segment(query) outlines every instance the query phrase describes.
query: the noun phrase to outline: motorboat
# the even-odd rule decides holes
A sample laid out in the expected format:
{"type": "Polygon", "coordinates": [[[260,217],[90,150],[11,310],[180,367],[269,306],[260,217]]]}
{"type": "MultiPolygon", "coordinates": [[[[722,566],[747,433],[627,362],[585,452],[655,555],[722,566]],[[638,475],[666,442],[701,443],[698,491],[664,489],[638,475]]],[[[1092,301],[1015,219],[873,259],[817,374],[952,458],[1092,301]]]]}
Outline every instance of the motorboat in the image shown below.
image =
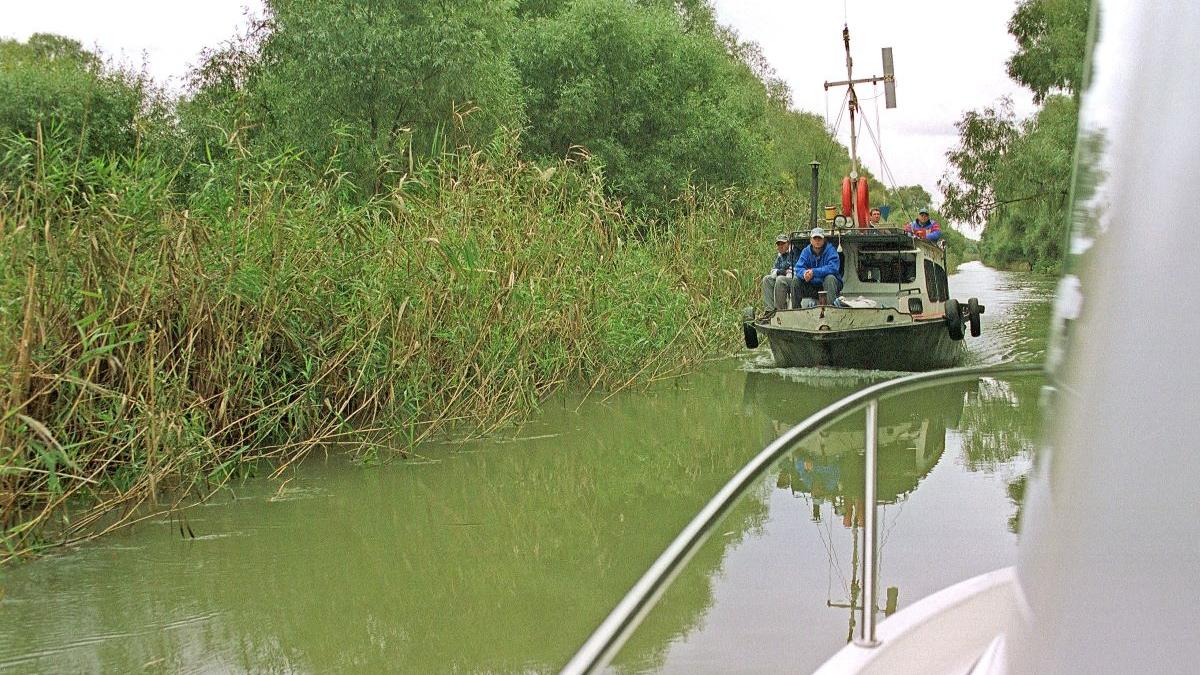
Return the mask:
{"type": "MultiPolygon", "coordinates": [[[[839,247],[845,285],[839,301],[781,309],[758,319],[750,312],[743,322],[747,346],[758,346],[757,334],[766,336],[777,367],[829,366],[875,370],[918,371],[952,366],[963,360],[963,334],[980,335],[980,316],[986,309],[973,298],[964,304],[949,296],[945,249],[915,237],[901,229],[868,227],[834,230],[827,244],[839,247]]],[[[803,246],[807,233],[797,232],[792,235],[795,246],[803,246]]]]}
{"type": "MultiPolygon", "coordinates": [[[[826,82],[824,87],[846,86],[850,125],[850,175],[842,178],[841,205],[826,206],[822,229],[831,231],[826,243],[837,248],[843,285],[839,298],[825,298],[822,292],[815,303],[796,302],[759,316],[749,307],[743,313],[743,335],[748,348],[757,348],[760,335],[766,337],[777,367],[830,366],[878,370],[919,371],[958,365],[965,353],[962,342],[965,335],[980,336],[980,316],[986,310],[974,297],[962,302],[950,296],[945,240],[935,243],[904,229],[872,224],[869,219],[870,201],[867,177],[858,175],[856,119],[860,105],[854,88],[856,84],[884,82],[887,107],[895,107],[894,77],[890,47],[883,50],[884,75],[854,79],[850,51],[849,27],[842,30],[847,59],[847,81],[826,82]]],[[[818,227],[819,162],[813,161],[810,228],[818,227]]],[[[791,246],[798,251],[806,245],[809,233],[798,231],[790,233],[791,246]]]]}

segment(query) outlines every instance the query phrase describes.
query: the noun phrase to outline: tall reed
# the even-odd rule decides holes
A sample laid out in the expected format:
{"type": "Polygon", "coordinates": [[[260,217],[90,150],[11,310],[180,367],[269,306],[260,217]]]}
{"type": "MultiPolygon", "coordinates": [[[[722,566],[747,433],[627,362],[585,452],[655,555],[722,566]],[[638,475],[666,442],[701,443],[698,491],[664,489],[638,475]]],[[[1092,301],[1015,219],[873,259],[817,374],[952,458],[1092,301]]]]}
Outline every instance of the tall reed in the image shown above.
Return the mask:
{"type": "Polygon", "coordinates": [[[806,211],[802,204],[734,192],[683,195],[668,224],[636,221],[605,195],[602,176],[585,162],[529,166],[499,142],[485,152],[463,149],[434,161],[407,164],[384,193],[363,199],[335,164],[312,168],[295,156],[255,157],[239,152],[180,171],[152,157],[79,162],[70,143],[12,136],[0,145],[0,560],[100,534],[159,509],[204,496],[230,478],[264,465],[280,471],[313,450],[333,443],[368,458],[383,447],[401,450],[452,425],[484,431],[526,415],[554,388],[568,381],[610,390],[682,370],[735,343],[737,309],[755,297],[756,272],[769,263],[768,235],[806,211]]]}

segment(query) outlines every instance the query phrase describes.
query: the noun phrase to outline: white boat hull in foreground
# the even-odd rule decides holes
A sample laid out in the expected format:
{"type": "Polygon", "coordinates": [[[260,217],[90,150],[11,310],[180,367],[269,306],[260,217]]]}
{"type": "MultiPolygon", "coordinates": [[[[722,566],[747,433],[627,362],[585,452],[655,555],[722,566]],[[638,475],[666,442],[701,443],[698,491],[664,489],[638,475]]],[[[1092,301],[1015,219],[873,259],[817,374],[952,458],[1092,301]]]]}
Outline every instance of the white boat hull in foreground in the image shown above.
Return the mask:
{"type": "Polygon", "coordinates": [[[1019,592],[1013,568],[1009,567],[968,579],[929,596],[898,612],[879,625],[877,631],[878,645],[870,648],[850,643],[816,671],[818,675],[842,675],[849,673],[900,675],[926,675],[930,673],[970,673],[997,637],[1005,631],[1010,617],[1020,609],[1019,592]]]}

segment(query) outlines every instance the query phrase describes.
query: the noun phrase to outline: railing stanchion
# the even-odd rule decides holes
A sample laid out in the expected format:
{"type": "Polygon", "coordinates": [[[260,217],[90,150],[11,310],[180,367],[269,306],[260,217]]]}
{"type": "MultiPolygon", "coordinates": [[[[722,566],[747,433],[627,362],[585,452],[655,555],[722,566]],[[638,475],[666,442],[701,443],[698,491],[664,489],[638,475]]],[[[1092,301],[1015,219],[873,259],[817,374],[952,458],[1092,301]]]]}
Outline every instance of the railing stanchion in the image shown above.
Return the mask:
{"type": "Polygon", "coordinates": [[[876,570],[878,537],[877,532],[877,453],[878,399],[871,399],[866,405],[864,495],[863,510],[864,516],[863,539],[863,591],[861,601],[861,633],[856,643],[863,647],[874,647],[879,644],[875,637],[876,619],[876,570]]]}

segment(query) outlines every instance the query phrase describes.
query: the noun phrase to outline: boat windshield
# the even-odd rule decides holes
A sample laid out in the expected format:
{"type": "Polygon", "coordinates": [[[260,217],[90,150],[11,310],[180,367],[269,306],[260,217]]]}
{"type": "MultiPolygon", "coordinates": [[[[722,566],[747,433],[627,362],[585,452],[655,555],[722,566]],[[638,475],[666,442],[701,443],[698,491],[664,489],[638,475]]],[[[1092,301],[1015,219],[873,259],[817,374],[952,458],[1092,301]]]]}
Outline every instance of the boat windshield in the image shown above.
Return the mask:
{"type": "Polygon", "coordinates": [[[860,282],[874,282],[895,284],[900,283],[911,283],[916,280],[917,272],[917,256],[915,252],[877,251],[859,251],[857,258],[857,275],[860,282]]]}

